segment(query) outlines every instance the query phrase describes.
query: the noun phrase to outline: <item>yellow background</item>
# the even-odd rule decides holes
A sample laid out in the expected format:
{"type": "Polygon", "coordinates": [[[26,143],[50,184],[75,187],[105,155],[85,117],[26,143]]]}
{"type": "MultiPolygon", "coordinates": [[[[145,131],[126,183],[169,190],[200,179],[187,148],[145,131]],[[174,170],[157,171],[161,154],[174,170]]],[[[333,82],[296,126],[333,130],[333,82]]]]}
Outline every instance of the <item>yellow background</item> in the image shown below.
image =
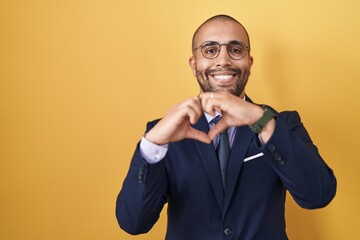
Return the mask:
{"type": "Polygon", "coordinates": [[[136,144],[142,135],[147,121],[162,116],[172,104],[198,93],[198,87],[187,63],[190,53],[191,37],[197,26],[210,16],[221,13],[229,14],[238,19],[248,28],[252,42],[252,53],[255,59],[247,92],[256,102],[269,104],[278,110],[297,109],[312,137],[326,161],[334,170],[338,180],[338,192],[333,202],[325,209],[311,211],[300,209],[289,197],[287,204],[287,228],[290,239],[301,240],[320,240],[360,239],[359,143],[360,93],[360,0],[314,0],[293,1],[285,0],[223,1],[197,0],[175,1],[156,0],[142,1],[98,0],[32,0],[0,0],[0,240],[42,240],[165,239],[166,215],[164,210],[160,220],[148,235],[133,237],[120,230],[115,219],[115,200],[124,178],[136,144]]]}

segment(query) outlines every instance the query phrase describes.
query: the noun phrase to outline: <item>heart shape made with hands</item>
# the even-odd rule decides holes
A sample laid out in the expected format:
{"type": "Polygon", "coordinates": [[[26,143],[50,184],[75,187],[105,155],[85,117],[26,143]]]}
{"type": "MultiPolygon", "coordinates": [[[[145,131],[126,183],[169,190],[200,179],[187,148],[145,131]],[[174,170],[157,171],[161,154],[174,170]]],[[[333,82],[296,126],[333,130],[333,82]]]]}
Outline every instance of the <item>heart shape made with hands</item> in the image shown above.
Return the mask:
{"type": "Polygon", "coordinates": [[[169,111],[147,134],[147,139],[156,144],[160,145],[182,140],[188,138],[198,140],[205,143],[211,143],[212,139],[230,126],[238,126],[247,125],[252,122],[258,116],[260,118],[263,110],[260,107],[248,102],[241,98],[226,92],[218,92],[208,93],[202,93],[198,96],[190,98],[173,106],[169,111]],[[203,114],[205,112],[215,117],[216,112],[220,113],[222,116],[221,120],[207,133],[193,128],[193,127],[203,114]]]}

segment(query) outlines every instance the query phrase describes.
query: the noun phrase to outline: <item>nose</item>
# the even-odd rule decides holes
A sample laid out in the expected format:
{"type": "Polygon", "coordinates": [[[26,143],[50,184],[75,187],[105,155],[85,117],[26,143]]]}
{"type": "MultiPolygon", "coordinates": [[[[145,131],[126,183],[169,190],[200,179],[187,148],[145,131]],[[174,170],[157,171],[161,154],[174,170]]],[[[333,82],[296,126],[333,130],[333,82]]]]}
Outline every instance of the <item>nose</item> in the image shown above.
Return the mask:
{"type": "Polygon", "coordinates": [[[221,45],[220,48],[220,52],[216,59],[216,66],[227,66],[231,65],[231,58],[228,53],[227,50],[227,46],[225,45],[221,45]]]}

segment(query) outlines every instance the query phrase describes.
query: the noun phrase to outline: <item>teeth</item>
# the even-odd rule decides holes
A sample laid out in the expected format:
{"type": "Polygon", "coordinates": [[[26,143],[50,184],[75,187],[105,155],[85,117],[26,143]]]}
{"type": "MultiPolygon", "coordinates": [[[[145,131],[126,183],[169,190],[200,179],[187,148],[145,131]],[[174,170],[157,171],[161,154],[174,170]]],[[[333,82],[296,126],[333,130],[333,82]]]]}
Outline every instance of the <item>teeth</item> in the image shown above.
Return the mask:
{"type": "Polygon", "coordinates": [[[232,75],[214,75],[214,78],[221,80],[225,80],[229,79],[233,77],[232,75]]]}

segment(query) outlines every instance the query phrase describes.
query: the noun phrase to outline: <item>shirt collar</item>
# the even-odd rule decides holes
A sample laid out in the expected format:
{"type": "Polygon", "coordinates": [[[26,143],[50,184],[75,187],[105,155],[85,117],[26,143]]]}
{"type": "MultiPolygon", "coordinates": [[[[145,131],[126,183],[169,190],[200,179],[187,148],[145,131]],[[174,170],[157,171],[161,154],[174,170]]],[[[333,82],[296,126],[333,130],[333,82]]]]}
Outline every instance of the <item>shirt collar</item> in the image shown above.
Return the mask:
{"type": "Polygon", "coordinates": [[[221,115],[219,112],[215,111],[215,116],[213,116],[205,112],[204,114],[206,118],[208,123],[210,124],[211,121],[218,116],[222,116],[221,115]]]}

